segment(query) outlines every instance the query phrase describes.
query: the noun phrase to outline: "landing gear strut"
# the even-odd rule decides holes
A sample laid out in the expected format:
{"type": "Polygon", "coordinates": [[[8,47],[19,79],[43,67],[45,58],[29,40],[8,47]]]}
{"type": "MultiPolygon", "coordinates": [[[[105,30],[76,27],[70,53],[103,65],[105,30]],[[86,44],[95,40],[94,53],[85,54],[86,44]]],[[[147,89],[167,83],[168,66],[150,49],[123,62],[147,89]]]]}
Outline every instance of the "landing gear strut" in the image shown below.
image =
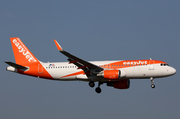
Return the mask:
{"type": "Polygon", "coordinates": [[[154,81],[153,77],[150,78],[151,82],[151,88],[155,88],[155,86],[154,83],[153,85],[154,81]]]}
{"type": "Polygon", "coordinates": [[[100,85],[104,83],[100,82],[98,82],[98,87],[94,90],[98,93],[101,93],[102,89],[101,91],[100,85]]]}

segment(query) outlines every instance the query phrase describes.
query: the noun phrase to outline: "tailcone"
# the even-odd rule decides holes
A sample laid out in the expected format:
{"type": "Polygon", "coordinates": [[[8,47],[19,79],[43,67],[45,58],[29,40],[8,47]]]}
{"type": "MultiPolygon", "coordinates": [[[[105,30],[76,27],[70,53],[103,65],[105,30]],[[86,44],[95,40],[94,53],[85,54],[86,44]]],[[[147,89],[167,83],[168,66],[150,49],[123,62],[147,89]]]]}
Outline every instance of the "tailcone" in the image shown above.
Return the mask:
{"type": "Polygon", "coordinates": [[[10,66],[6,67],[7,72],[8,71],[15,72],[17,73],[17,69],[11,66],[10,66]]]}

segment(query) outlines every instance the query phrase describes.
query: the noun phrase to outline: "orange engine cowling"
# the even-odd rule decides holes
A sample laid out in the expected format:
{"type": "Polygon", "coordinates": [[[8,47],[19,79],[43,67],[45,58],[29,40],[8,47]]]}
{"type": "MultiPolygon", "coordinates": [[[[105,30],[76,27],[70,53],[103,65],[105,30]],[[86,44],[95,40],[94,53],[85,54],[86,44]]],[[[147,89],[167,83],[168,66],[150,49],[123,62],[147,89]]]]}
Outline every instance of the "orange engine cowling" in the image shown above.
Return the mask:
{"type": "Polygon", "coordinates": [[[120,70],[104,70],[103,73],[103,75],[105,79],[116,80],[120,79],[121,75],[121,74],[120,70]]]}
{"type": "Polygon", "coordinates": [[[120,89],[128,89],[130,86],[130,80],[128,79],[123,79],[125,80],[121,80],[112,82],[108,82],[107,85],[108,86],[115,87],[113,88],[120,89]]]}

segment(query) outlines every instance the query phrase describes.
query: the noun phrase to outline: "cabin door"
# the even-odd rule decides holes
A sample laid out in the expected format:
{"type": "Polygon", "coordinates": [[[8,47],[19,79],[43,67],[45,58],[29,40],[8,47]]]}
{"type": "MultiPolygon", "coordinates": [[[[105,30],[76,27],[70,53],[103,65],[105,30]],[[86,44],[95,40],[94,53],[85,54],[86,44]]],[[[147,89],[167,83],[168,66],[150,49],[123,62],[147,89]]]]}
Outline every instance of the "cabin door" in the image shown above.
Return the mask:
{"type": "Polygon", "coordinates": [[[40,63],[38,66],[38,73],[43,73],[43,67],[40,63]]]}
{"type": "Polygon", "coordinates": [[[149,63],[149,70],[154,70],[154,60],[150,60],[149,63]]]}

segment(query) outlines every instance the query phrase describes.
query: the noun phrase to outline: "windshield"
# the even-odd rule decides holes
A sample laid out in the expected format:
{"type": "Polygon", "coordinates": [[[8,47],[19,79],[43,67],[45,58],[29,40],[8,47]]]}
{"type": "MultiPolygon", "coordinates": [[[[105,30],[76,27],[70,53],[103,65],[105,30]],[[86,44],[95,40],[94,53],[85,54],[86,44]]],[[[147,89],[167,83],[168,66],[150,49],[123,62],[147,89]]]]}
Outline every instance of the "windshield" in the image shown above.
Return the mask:
{"type": "Polygon", "coordinates": [[[170,66],[168,64],[162,63],[159,65],[164,66],[170,66]]]}

